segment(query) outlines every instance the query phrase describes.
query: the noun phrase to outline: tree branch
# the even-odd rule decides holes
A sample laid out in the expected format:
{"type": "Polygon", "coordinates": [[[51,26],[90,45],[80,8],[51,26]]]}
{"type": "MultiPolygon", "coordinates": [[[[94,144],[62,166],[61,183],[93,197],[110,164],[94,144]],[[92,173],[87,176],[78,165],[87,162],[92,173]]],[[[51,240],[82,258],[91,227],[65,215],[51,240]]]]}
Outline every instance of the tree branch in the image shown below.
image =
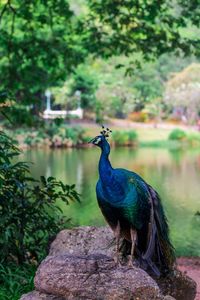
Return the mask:
{"type": "Polygon", "coordinates": [[[9,0],[3,7],[3,8],[0,14],[0,25],[2,20],[2,19],[5,12],[6,12],[7,8],[9,5],[9,0]]]}

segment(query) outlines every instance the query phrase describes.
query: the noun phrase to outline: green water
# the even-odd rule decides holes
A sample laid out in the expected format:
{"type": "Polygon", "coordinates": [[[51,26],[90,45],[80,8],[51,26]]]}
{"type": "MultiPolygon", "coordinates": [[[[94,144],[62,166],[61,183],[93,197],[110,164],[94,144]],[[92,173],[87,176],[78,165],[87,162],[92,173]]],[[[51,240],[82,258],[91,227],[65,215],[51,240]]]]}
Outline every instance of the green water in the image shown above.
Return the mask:
{"type": "MultiPolygon", "coordinates": [[[[200,151],[173,151],[162,149],[158,149],[144,148],[136,150],[124,148],[112,149],[111,160],[113,167],[121,167],[133,170],[138,173],[158,191],[162,198],[164,207],[169,221],[171,236],[174,245],[178,255],[196,255],[200,256],[200,216],[195,216],[195,212],[200,210],[200,151]]],[[[77,225],[101,225],[105,224],[104,220],[98,207],[95,194],[95,187],[98,176],[98,169],[99,149],[95,148],[88,149],[41,150],[32,150],[24,153],[22,159],[34,162],[31,167],[32,173],[35,177],[39,177],[40,175],[53,176],[69,184],[76,183],[78,190],[81,194],[82,203],[72,203],[68,206],[62,205],[63,213],[73,219],[73,223],[77,225]]]]}

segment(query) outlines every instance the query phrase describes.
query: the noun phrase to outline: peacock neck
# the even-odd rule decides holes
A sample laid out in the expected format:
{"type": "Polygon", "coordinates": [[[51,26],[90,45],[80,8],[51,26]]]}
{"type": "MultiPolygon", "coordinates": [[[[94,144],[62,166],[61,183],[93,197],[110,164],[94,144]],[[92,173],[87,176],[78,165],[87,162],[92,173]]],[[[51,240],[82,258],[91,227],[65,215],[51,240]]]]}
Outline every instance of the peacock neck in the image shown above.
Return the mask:
{"type": "Polygon", "coordinates": [[[99,175],[103,183],[104,183],[108,184],[111,180],[112,174],[112,169],[113,171],[111,164],[109,160],[109,156],[110,150],[109,144],[106,145],[106,146],[101,149],[101,154],[99,162],[99,175]]]}

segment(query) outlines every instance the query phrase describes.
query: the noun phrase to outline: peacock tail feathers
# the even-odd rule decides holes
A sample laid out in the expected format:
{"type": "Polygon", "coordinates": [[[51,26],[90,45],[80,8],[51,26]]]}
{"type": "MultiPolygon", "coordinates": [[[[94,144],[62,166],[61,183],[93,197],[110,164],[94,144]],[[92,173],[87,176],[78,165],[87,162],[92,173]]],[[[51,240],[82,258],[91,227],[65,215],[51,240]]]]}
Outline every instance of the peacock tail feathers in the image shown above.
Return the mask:
{"type": "MultiPolygon", "coordinates": [[[[169,230],[166,216],[165,216],[164,212],[159,195],[152,187],[148,185],[148,188],[151,199],[150,199],[152,206],[151,226],[149,228],[149,232],[144,233],[142,234],[148,236],[148,241],[145,252],[141,249],[140,244],[137,244],[135,251],[135,256],[139,262],[140,266],[152,275],[155,275],[159,277],[167,275],[173,268],[175,261],[175,254],[174,249],[170,241],[169,236],[169,230]]],[[[131,242],[126,239],[123,239],[120,246],[120,251],[123,257],[125,257],[130,254],[131,248],[131,242]]]]}
{"type": "Polygon", "coordinates": [[[175,252],[174,248],[171,243],[169,237],[169,229],[167,219],[162,206],[160,197],[156,191],[150,186],[148,186],[152,201],[153,207],[154,216],[156,231],[157,238],[156,242],[157,252],[157,258],[160,264],[164,266],[166,269],[170,269],[173,267],[175,260],[175,252]]]}

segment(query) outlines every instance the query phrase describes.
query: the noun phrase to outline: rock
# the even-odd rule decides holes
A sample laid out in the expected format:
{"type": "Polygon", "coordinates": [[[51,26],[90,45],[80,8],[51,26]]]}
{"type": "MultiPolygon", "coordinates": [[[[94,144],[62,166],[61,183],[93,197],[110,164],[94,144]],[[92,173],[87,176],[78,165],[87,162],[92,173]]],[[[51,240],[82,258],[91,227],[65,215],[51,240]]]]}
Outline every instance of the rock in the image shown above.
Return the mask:
{"type": "Polygon", "coordinates": [[[197,292],[195,300],[200,299],[200,257],[179,257],[177,260],[178,269],[183,273],[184,273],[193,279],[197,284],[197,292]]]}
{"type": "Polygon", "coordinates": [[[175,270],[173,275],[160,279],[157,279],[156,281],[160,289],[165,296],[167,294],[172,296],[178,300],[191,300],[195,299],[196,293],[196,289],[197,285],[196,284],[191,278],[177,270],[175,270]]]}
{"type": "Polygon", "coordinates": [[[35,291],[26,295],[20,300],[73,300],[94,299],[109,300],[122,299],[147,300],[155,299],[170,300],[174,299],[181,300],[192,300],[195,298],[196,290],[195,282],[184,274],[177,270],[167,278],[161,279],[152,279],[146,272],[139,268],[129,268],[126,266],[116,268],[113,258],[114,251],[113,234],[109,227],[80,227],[61,231],[51,245],[49,255],[40,265],[36,274],[35,281],[35,286],[39,293],[35,291]]]}
{"type": "MultiPolygon", "coordinates": [[[[111,230],[108,226],[102,227],[86,226],[88,227],[80,227],[68,230],[64,230],[59,233],[54,241],[51,245],[50,250],[50,255],[66,254],[70,253],[75,255],[82,254],[80,255],[95,254],[103,254],[113,258],[114,253],[113,234],[111,230]]],[[[179,271],[175,271],[173,275],[163,280],[155,279],[161,290],[164,295],[170,295],[174,297],[178,300],[191,300],[195,298],[196,290],[196,283],[189,277],[179,271]]]]}
{"type": "Polygon", "coordinates": [[[80,227],[67,230],[63,230],[58,234],[56,238],[53,242],[50,247],[49,255],[68,254],[80,255],[95,254],[102,254],[113,257],[114,251],[114,243],[112,243],[113,239],[113,234],[111,230],[108,226],[102,227],[87,226],[85,227],[80,227]]]}
{"type": "Polygon", "coordinates": [[[45,294],[38,291],[34,291],[29,293],[28,293],[24,295],[19,299],[22,300],[67,300],[66,298],[55,296],[56,295],[45,294]]]}
{"type": "Polygon", "coordinates": [[[139,299],[143,300],[156,299],[164,299],[161,295],[158,287],[154,280],[145,272],[139,268],[116,267],[116,265],[113,259],[104,255],[96,255],[91,255],[78,256],[74,255],[66,255],[50,256],[45,259],[40,266],[36,274],[35,281],[35,285],[36,289],[44,293],[48,293],[57,295],[61,297],[65,297],[70,300],[81,299],[103,299],[107,300],[122,299],[139,299]]]}

